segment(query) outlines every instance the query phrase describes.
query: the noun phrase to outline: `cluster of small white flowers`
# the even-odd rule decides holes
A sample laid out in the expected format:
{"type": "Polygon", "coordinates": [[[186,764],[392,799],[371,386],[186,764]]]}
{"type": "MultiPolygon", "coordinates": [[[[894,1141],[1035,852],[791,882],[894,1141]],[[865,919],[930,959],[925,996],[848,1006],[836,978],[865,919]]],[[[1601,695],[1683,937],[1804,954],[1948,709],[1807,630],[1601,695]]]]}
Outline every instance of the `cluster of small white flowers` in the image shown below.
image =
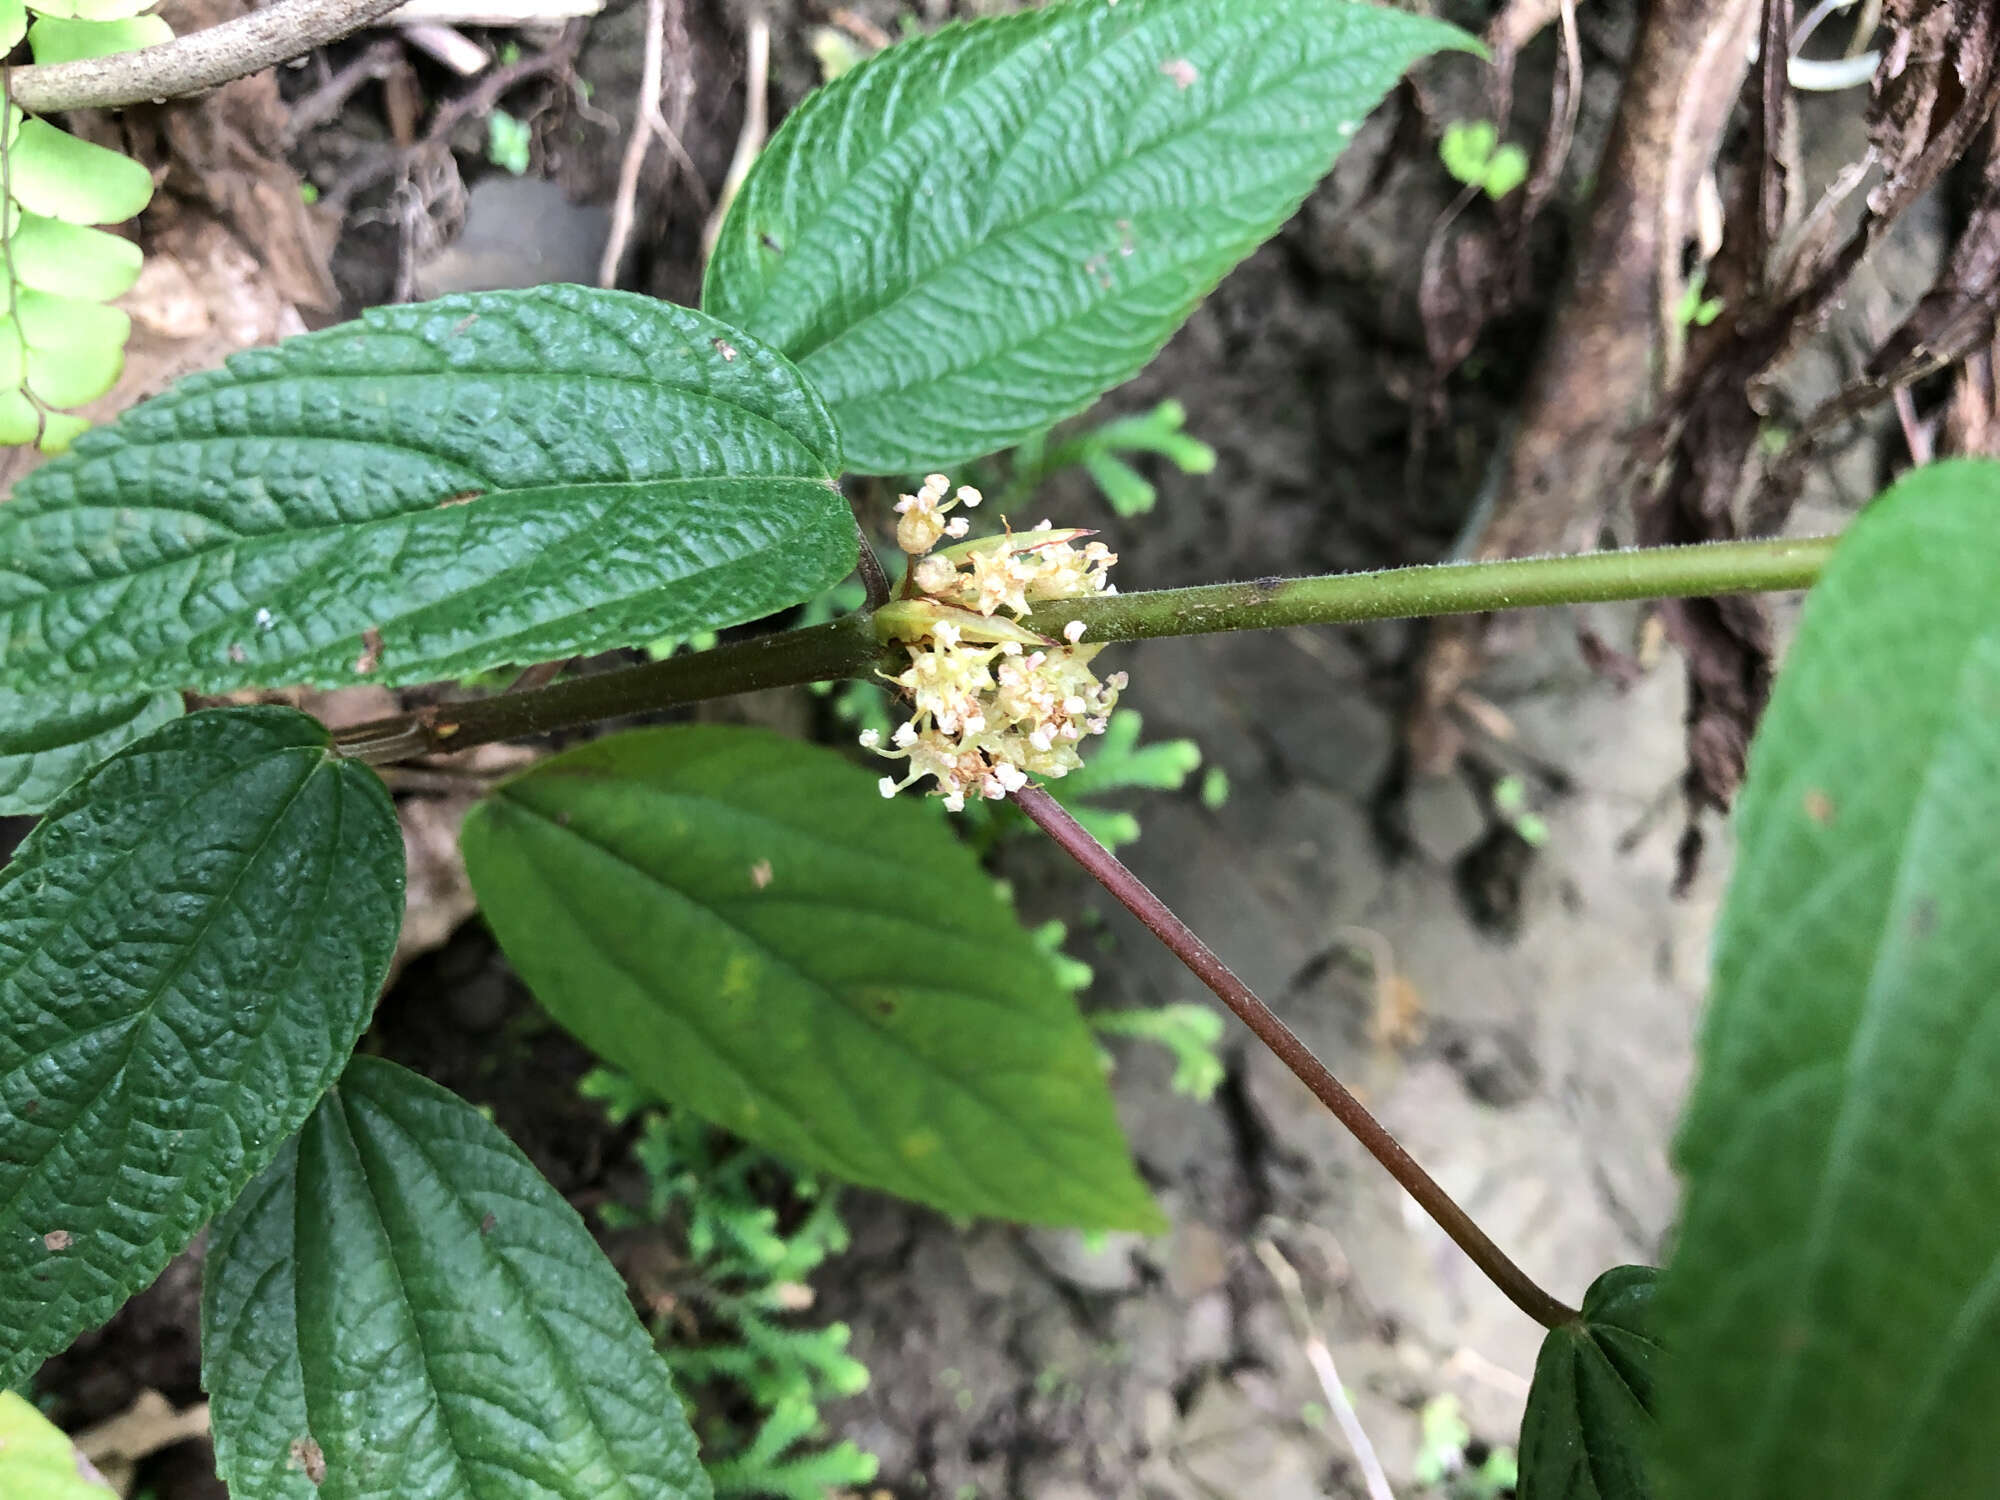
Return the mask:
{"type": "Polygon", "coordinates": [[[914,596],[893,608],[911,665],[892,679],[912,703],[913,718],[897,728],[887,746],[872,729],[860,736],[864,747],[908,762],[905,776],[880,781],[885,798],[929,776],[950,809],[961,810],[969,797],[1001,798],[1025,784],[1028,772],[1058,779],[1081,765],[1077,746],[1090,734],[1101,734],[1127,678],[1122,672],[1100,682],[1089,665],[1102,646],[1081,644],[1082,622],[1070,620],[1059,643],[1021,625],[1036,603],[1116,592],[1105,576],[1117,558],[1099,542],[1075,545],[1087,532],[1055,529],[1047,520],[1031,531],[965,542],[966,518],[945,516],[958,504],[976,508],[980,492],[964,485],[948,500],[948,479],[931,474],[917,494],[899,501],[898,544],[911,555],[914,596]],[[958,544],[926,556],[946,536],[958,544]]]}

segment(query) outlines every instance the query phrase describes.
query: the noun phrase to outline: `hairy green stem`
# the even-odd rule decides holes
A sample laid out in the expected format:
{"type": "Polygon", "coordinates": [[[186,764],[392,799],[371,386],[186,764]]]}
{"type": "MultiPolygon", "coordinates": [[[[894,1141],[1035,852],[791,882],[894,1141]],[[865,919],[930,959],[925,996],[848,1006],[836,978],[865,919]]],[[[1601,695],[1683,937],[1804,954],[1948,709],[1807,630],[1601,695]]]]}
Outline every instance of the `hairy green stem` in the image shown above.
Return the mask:
{"type": "Polygon", "coordinates": [[[1012,794],[1012,800],[1057,844],[1136,917],[1276,1055],[1511,1301],[1530,1317],[1551,1329],[1576,1320],[1578,1313],[1543,1290],[1504,1253],[1307,1046],[1154,892],[1098,842],[1046,791],[1030,783],[1012,794]]]}
{"type": "MultiPolygon", "coordinates": [[[[1487,612],[1510,608],[1800,589],[1811,585],[1833,549],[1834,537],[1722,543],[1498,562],[1446,564],[1112,595],[1045,605],[1029,623],[1054,638],[1069,621],[1082,621],[1086,640],[1108,642],[1252,629],[1487,612]]],[[[336,738],[342,753],[375,764],[585,725],[745,691],[857,677],[894,665],[865,613],[809,629],[781,632],[695,654],[476,701],[436,706],[343,731],[336,738]]]]}

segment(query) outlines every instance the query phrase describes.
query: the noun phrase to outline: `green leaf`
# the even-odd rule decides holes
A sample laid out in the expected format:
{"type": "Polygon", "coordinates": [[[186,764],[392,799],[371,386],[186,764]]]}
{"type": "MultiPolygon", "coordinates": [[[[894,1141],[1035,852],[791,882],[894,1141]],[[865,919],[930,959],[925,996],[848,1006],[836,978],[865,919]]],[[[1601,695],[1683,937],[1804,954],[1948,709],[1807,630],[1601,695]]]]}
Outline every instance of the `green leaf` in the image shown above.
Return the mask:
{"type": "Polygon", "coordinates": [[[854,469],[881,474],[940,468],[1005,447],[1077,411],[1142,367],[1228,269],[1277,229],[1330,166],[1363,117],[1413,61],[1440,48],[1471,46],[1464,34],[1431,19],[1339,0],[1060,0],[1039,10],[954,26],[888,48],[806,100],[773,138],[733,203],[707,274],[703,305],[789,353],[832,404],[854,469]]]}
{"type": "Polygon", "coordinates": [[[74,686],[105,695],[187,685],[211,692],[271,682],[407,684],[736,624],[790,605],[839,579],[855,560],[854,521],[835,485],[839,442],[822,402],[783,359],[697,313],[628,294],[555,286],[371,310],[362,321],[238,356],[78,440],[71,454],[22,480],[0,518],[0,688],[74,686]]]}
{"type": "Polygon", "coordinates": [[[2000,1277],[2000,1007],[1994,1005],[2000,950],[2000,591],[2000,465],[1954,461],[1912,473],[1857,518],[1813,592],[1752,751],[1737,821],[1738,862],[1720,922],[1696,1085],[1676,1142],[1687,1189],[1683,1224],[1661,1291],[1661,1326],[1671,1353],[1661,1411],[1666,1495],[1715,1500],[1810,1491],[1888,1500],[1990,1496],[2000,1464],[2000,1277]]]}
{"type": "Polygon", "coordinates": [[[386,970],[402,915],[403,847],[393,809],[380,780],[366,768],[332,757],[325,728],[294,710],[261,708],[203,712],[165,725],[113,757],[61,797],[0,873],[0,1330],[0,1385],[13,1384],[147,1283],[276,1153],[338,1073],[360,1032],[386,970]]]}
{"type": "Polygon", "coordinates": [[[123,349],[130,332],[130,317],[121,309],[20,288],[15,291],[15,318],[10,321],[26,339],[25,373],[27,389],[43,403],[57,408],[77,406],[97,399],[111,389],[123,367],[123,349]]]}
{"type": "Polygon", "coordinates": [[[139,49],[174,39],[171,27],[161,16],[146,14],[111,21],[79,20],[43,16],[29,28],[28,39],[37,64],[52,64],[96,58],[139,49]]]}
{"type": "Polygon", "coordinates": [[[754,730],[704,727],[631,732],[561,754],[508,783],[473,811],[462,836],[469,870],[494,932],[517,969],[560,1023],[655,1092],[787,1159],[960,1214],[1089,1226],[1159,1229],[1162,1220],[1130,1165],[1088,1029],[995,886],[929,803],[880,797],[874,777],[835,753],[754,730]]]}
{"type": "Polygon", "coordinates": [[[1645,1500],[1652,1494],[1644,1462],[1655,1438],[1654,1407],[1659,1349],[1653,1303],[1658,1272],[1651,1267],[1620,1266],[1601,1274],[1586,1293],[1579,1320],[1550,1330],[1540,1350],[1522,1424],[1519,1460],[1519,1500],[1645,1500]]]}
{"type": "Polygon", "coordinates": [[[15,1392],[0,1390],[0,1494],[11,1500],[109,1500],[116,1494],[65,1436],[28,1401],[15,1392]]]}
{"type": "Polygon", "coordinates": [[[143,259],[139,245],[121,236],[39,215],[22,213],[7,246],[8,263],[19,285],[63,297],[104,301],[123,295],[136,283],[143,259]]]}
{"type": "Polygon", "coordinates": [[[37,815],[83,773],[132,741],[182,714],[179,695],[162,694],[104,701],[86,694],[28,695],[0,691],[0,816],[37,815]]]}
{"type": "Polygon", "coordinates": [[[40,119],[27,119],[18,126],[9,154],[9,191],[25,210],[79,224],[112,224],[134,217],[150,201],[154,185],[149,171],[140,163],[104,147],[73,137],[40,119]]]}
{"type": "Polygon", "coordinates": [[[236,1500],[707,1500],[711,1492],[666,1369],[632,1310],[624,1285],[576,1213],[485,1115],[439,1086],[384,1060],[357,1057],[294,1140],[218,1226],[205,1266],[202,1381],[211,1394],[217,1468],[236,1500]]]}
{"type": "Polygon", "coordinates": [[[10,52],[22,39],[28,26],[28,18],[24,0],[0,0],[0,51],[10,52]]]}
{"type": "Polygon", "coordinates": [[[135,16],[151,7],[157,0],[32,0],[31,9],[39,15],[86,20],[117,20],[135,16]]]}
{"type": "Polygon", "coordinates": [[[1449,175],[1466,186],[1479,187],[1484,183],[1499,137],[1498,126],[1490,120],[1457,121],[1445,127],[1438,146],[1439,160],[1449,175]]]}

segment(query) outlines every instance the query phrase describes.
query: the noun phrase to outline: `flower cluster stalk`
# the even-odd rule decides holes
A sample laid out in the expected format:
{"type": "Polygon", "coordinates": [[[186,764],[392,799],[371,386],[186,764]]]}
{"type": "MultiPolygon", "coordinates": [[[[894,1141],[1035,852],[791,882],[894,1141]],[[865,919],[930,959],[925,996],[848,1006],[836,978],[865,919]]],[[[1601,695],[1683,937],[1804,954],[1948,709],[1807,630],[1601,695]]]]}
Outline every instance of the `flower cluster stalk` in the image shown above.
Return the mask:
{"type": "MultiPolygon", "coordinates": [[[[1627,550],[1500,562],[1450,564],[1118,594],[1063,602],[1036,614],[1036,627],[1055,634],[1072,621],[1082,622],[1087,640],[1100,643],[1250,629],[1485,612],[1526,607],[1803,589],[1812,585],[1832,550],[1834,537],[1627,550]]],[[[342,752],[366,762],[385,763],[599,722],[747,691],[901,671],[865,612],[815,628],[777,633],[635,668],[594,674],[530,691],[435,707],[345,730],[337,738],[342,752]]]]}
{"type": "Polygon", "coordinates": [[[1484,1232],[1300,1039],[1170,908],[1111,853],[1093,839],[1047,791],[1030,784],[1012,793],[1013,800],[1041,829],[1149,929],[1206,986],[1231,1009],[1395,1179],[1497,1287],[1524,1313],[1550,1329],[1575,1320],[1580,1315],[1535,1284],[1484,1232]]]}

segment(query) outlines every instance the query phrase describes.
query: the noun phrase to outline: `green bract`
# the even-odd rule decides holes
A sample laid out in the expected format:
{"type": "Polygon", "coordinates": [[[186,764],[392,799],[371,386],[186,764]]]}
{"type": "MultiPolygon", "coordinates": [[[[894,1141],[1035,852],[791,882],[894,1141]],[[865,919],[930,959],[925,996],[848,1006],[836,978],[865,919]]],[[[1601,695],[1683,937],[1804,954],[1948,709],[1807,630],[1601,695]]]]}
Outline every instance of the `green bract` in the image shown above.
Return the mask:
{"type": "Polygon", "coordinates": [[[1131,1168],[1089,1032],[1048,962],[933,805],[881,798],[873,777],[836,753],[753,730],[713,727],[634,732],[569,751],[516,778],[472,812],[463,835],[467,862],[486,914],[510,959],[549,1010],[580,1038],[652,1090],[794,1162],[963,1214],[1100,1227],[1158,1229],[1161,1217],[1131,1168]]]}
{"type": "Polygon", "coordinates": [[[710,1489],[679,1401],[619,1278],[574,1210],[481,1112],[434,1084],[384,1061],[357,1057],[302,1131],[219,1225],[205,1265],[203,1382],[211,1394],[218,1468],[237,1500],[708,1500],[710,1489]]]}
{"type": "Polygon", "coordinates": [[[1684,1224],[1661,1290],[1660,1321],[1670,1354],[1661,1399],[1663,1493],[1692,1500],[1812,1493],[1932,1500],[1990,1496],[2000,1459],[2000,1280],[2000,1012],[1993,999],[2000,954],[2000,564],[2000,465],[1957,461],[1914,472],[1857,519],[1815,590],[1753,749],[1738,821],[1739,859],[1720,927],[1698,1081],[1676,1144],[1688,1187],[1684,1224]]]}
{"type": "Polygon", "coordinates": [[[943,467],[999,449],[1078,411],[1144,366],[1219,278],[1287,219],[1353,135],[1361,120],[1412,61],[1437,50],[1471,45],[1462,32],[1430,19],[1342,0],[1060,0],[1039,10],[956,26],[883,52],[811,96],[778,131],[735,199],[707,272],[704,307],[787,352],[831,403],[856,471],[891,474],[943,467]]]}
{"type": "Polygon", "coordinates": [[[389,799],[372,771],[331,757],[325,728],[290,709],[207,711],[158,728],[69,789],[0,873],[0,1330],[0,1386],[13,1384],[140,1289],[278,1152],[346,1062],[385,974],[402,916],[403,847],[389,799]]]}

